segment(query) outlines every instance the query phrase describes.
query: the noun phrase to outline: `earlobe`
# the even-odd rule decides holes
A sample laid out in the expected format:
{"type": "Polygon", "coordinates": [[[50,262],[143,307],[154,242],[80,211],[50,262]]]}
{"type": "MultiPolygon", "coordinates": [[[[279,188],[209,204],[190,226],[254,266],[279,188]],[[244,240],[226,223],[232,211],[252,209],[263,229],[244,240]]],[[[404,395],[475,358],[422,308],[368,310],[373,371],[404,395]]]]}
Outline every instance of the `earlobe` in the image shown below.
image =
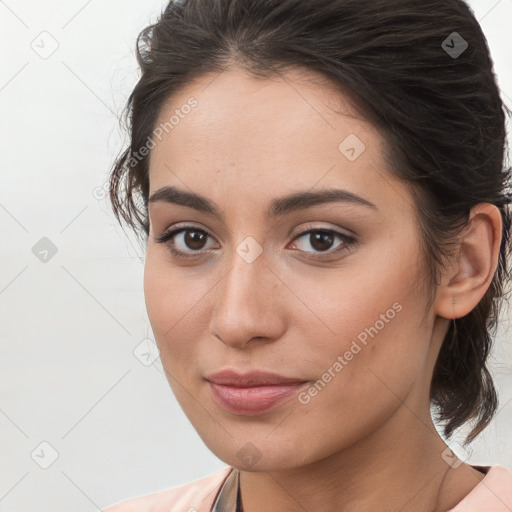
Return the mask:
{"type": "Polygon", "coordinates": [[[447,319],[460,318],[471,312],[478,304],[490,286],[498,264],[502,233],[502,220],[500,211],[496,206],[488,203],[481,203],[472,208],[470,218],[466,227],[462,232],[456,257],[453,258],[441,279],[434,307],[436,314],[447,319]]]}

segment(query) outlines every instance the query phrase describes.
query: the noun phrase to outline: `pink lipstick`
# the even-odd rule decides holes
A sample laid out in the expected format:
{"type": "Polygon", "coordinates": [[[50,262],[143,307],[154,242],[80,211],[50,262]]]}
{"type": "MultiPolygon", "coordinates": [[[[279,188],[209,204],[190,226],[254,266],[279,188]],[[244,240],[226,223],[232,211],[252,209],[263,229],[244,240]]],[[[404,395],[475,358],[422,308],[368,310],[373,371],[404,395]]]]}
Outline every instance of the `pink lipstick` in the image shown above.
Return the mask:
{"type": "Polygon", "coordinates": [[[260,371],[253,371],[249,373],[240,373],[233,370],[225,370],[211,375],[206,376],[214,401],[228,411],[235,414],[248,415],[254,415],[262,413],[275,407],[297,392],[309,382],[304,380],[286,377],[272,373],[260,371]]]}

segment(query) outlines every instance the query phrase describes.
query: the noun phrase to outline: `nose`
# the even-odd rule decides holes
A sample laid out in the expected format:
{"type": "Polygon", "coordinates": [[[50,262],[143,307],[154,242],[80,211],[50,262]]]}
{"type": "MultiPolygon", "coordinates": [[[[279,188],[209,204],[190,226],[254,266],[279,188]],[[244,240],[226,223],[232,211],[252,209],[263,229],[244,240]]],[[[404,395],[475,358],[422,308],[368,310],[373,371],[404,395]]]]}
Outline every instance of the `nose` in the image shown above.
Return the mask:
{"type": "Polygon", "coordinates": [[[263,254],[250,263],[235,253],[232,261],[231,268],[215,288],[213,297],[214,303],[210,324],[210,332],[228,346],[235,348],[244,348],[248,343],[258,339],[265,342],[278,339],[284,333],[286,320],[284,310],[285,302],[282,296],[284,286],[275,273],[268,267],[263,254]]]}

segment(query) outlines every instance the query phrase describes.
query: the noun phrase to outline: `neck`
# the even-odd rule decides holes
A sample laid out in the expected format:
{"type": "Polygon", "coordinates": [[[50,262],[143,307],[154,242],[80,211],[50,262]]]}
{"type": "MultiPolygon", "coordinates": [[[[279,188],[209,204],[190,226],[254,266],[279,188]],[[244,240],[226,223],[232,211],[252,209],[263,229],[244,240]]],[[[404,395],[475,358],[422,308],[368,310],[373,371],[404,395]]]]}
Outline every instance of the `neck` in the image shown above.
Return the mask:
{"type": "Polygon", "coordinates": [[[443,459],[442,454],[447,447],[438,434],[427,410],[420,415],[416,414],[417,409],[403,402],[392,417],[383,426],[355,444],[322,460],[299,467],[258,472],[240,472],[240,486],[244,512],[257,512],[262,510],[305,511],[330,512],[334,510],[341,512],[394,512],[401,510],[412,512],[446,512],[464,498],[484,476],[466,464],[454,468],[443,459]]]}

